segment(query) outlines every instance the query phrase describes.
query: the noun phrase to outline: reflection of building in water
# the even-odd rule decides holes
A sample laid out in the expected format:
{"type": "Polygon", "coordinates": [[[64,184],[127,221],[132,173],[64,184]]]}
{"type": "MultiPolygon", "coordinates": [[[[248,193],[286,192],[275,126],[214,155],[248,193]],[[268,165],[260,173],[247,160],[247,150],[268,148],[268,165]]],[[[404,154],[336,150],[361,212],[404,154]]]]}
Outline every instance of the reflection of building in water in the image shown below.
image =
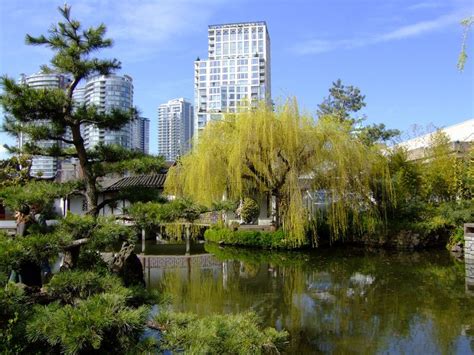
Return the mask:
{"type": "Polygon", "coordinates": [[[173,270],[179,270],[184,273],[191,273],[192,269],[199,270],[210,270],[214,272],[219,272],[222,268],[222,263],[210,254],[200,254],[202,255],[179,256],[158,256],[138,255],[141,261],[144,269],[146,283],[148,287],[155,287],[165,275],[166,271],[173,270]]]}

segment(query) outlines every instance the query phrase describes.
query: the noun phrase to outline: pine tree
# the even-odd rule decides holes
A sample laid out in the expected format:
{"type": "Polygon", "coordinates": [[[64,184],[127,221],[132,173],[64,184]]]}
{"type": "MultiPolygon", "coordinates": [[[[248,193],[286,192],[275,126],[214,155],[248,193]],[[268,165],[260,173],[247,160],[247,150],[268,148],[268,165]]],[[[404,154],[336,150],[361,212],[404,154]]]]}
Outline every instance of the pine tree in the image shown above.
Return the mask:
{"type": "Polygon", "coordinates": [[[83,29],[79,21],[72,19],[70,6],[65,5],[58,8],[64,20],[52,26],[47,35],[36,36],[26,35],[26,44],[45,46],[51,49],[54,53],[49,66],[42,66],[43,73],[58,73],[68,76],[71,80],[66,89],[47,88],[38,90],[16,82],[12,79],[5,76],[1,78],[0,83],[3,89],[0,100],[5,116],[3,127],[6,132],[16,136],[22,133],[27,135],[32,139],[20,150],[14,147],[7,147],[10,152],[64,158],[74,158],[78,160],[84,183],[84,194],[87,200],[88,214],[96,216],[105,203],[98,204],[99,185],[97,179],[110,172],[137,171],[156,171],[160,169],[163,162],[162,158],[144,157],[141,153],[129,151],[117,146],[98,145],[91,150],[86,149],[81,129],[86,124],[109,130],[119,130],[136,116],[136,109],[128,110],[113,109],[107,112],[103,112],[94,106],[77,105],[73,99],[73,92],[81,81],[95,75],[108,75],[121,68],[121,63],[115,59],[100,59],[93,56],[98,50],[112,46],[112,39],[105,38],[106,30],[105,25],[83,29]],[[52,140],[58,143],[45,147],[37,143],[42,140],[52,140]]]}

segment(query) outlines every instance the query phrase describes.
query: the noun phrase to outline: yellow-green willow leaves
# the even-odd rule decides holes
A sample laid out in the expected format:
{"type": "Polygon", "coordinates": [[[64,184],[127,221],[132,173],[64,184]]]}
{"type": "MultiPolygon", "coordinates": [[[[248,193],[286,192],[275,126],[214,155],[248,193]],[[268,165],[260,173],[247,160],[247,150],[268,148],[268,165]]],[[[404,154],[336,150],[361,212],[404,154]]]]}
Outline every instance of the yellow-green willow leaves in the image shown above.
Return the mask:
{"type": "Polygon", "coordinates": [[[367,147],[350,133],[350,127],[329,117],[321,117],[316,124],[312,117],[300,113],[294,99],[274,111],[262,105],[250,111],[226,116],[223,120],[210,123],[199,135],[199,142],[192,152],[182,158],[178,165],[170,169],[166,183],[167,194],[189,197],[199,203],[209,206],[223,198],[236,199],[258,193],[271,195],[276,202],[276,225],[283,228],[294,247],[304,243],[306,229],[310,216],[303,203],[302,194],[306,191],[325,190],[329,196],[328,219],[334,239],[345,233],[353,221],[357,227],[361,222],[359,216],[361,212],[378,217],[380,213],[380,206],[373,193],[372,179],[376,176],[383,191],[380,195],[384,199],[388,196],[389,176],[385,160],[374,147],[367,147]]]}

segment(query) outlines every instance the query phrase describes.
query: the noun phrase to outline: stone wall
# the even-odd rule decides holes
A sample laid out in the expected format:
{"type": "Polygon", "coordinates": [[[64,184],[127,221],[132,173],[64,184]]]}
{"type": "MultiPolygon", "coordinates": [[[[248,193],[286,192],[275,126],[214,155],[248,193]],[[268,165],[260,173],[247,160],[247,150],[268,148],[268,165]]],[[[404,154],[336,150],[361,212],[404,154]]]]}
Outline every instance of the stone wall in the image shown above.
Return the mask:
{"type": "Polygon", "coordinates": [[[474,261],[474,223],[467,223],[465,224],[464,225],[464,256],[466,260],[470,259],[474,261]]]}
{"type": "Polygon", "coordinates": [[[464,225],[464,248],[465,266],[466,276],[465,280],[466,284],[466,292],[474,295],[474,223],[468,223],[464,225]]]}

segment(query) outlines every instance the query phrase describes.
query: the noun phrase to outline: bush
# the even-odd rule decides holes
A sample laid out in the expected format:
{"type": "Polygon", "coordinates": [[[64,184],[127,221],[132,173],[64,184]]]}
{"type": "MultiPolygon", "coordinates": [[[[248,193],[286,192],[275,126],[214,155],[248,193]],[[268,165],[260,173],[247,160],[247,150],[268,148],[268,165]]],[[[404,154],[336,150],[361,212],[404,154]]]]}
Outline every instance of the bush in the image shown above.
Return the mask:
{"type": "Polygon", "coordinates": [[[94,272],[72,271],[65,271],[55,275],[45,287],[45,289],[49,296],[53,298],[61,301],[61,303],[72,304],[75,302],[77,298],[84,299],[98,293],[108,292],[127,295],[128,290],[123,287],[119,278],[111,275],[103,275],[94,272]]]}
{"type": "Polygon", "coordinates": [[[239,230],[231,230],[227,228],[213,227],[205,231],[204,236],[205,240],[207,241],[229,245],[256,247],[271,249],[283,248],[288,249],[292,248],[292,244],[288,240],[285,233],[281,230],[273,232],[239,230]]]}
{"type": "Polygon", "coordinates": [[[4,287],[0,287],[0,354],[17,354],[25,351],[26,343],[25,335],[26,319],[31,312],[31,308],[27,304],[28,298],[25,294],[24,290],[16,284],[11,283],[4,287]]]}
{"type": "Polygon", "coordinates": [[[34,314],[27,326],[27,337],[30,342],[44,342],[53,348],[59,347],[62,352],[68,354],[85,353],[96,351],[115,353],[122,353],[131,348],[137,343],[143,330],[149,309],[145,307],[134,309],[126,306],[126,296],[119,294],[104,293],[91,296],[85,300],[80,300],[74,305],[61,306],[58,301],[45,306],[34,306],[34,314]]]}
{"type": "Polygon", "coordinates": [[[193,354],[264,354],[278,353],[283,347],[288,337],[288,333],[271,328],[262,329],[258,317],[253,313],[248,313],[233,315],[213,315],[200,318],[193,314],[187,313],[172,313],[164,311],[155,317],[155,321],[163,331],[163,338],[161,339],[160,350],[169,350],[193,354]]]}
{"type": "Polygon", "coordinates": [[[240,213],[242,218],[244,222],[248,224],[253,222],[259,216],[260,210],[258,204],[252,199],[247,197],[245,198],[244,198],[240,213]]]}

